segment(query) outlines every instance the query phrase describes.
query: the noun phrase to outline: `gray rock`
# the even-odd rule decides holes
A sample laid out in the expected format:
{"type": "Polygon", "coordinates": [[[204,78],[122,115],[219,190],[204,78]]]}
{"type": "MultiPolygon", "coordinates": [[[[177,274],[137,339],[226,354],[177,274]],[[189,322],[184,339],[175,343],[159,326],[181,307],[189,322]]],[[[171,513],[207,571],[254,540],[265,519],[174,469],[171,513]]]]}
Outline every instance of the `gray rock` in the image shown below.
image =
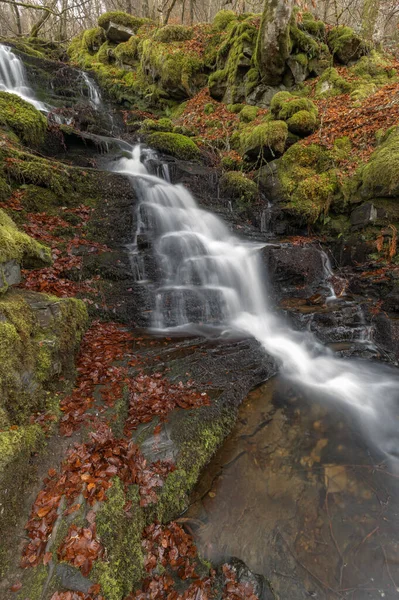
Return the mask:
{"type": "Polygon", "coordinates": [[[93,584],[90,580],[84,577],[80,571],[76,568],[64,562],[62,562],[57,565],[56,570],[56,575],[60,578],[62,587],[69,590],[73,591],[80,592],[87,594],[90,588],[93,584]]]}
{"type": "Polygon", "coordinates": [[[9,286],[20,284],[21,279],[21,273],[20,266],[15,259],[4,263],[0,263],[0,294],[6,292],[9,286]]]}
{"type": "Polygon", "coordinates": [[[375,207],[372,202],[368,202],[356,208],[352,211],[350,218],[351,224],[354,229],[358,229],[366,226],[371,223],[375,222],[376,220],[385,216],[385,212],[384,209],[375,207]]]}
{"type": "Polygon", "coordinates": [[[284,85],[278,86],[268,86],[264,84],[260,84],[254,88],[254,90],[247,96],[247,103],[253,105],[263,108],[268,108],[270,105],[272,99],[277,92],[282,91],[287,91],[287,89],[284,85]]]}
{"type": "Polygon", "coordinates": [[[106,31],[106,37],[111,41],[118,43],[127,41],[134,35],[134,31],[126,26],[120,25],[110,21],[108,27],[106,31]]]}
{"type": "Polygon", "coordinates": [[[299,61],[295,59],[295,56],[290,56],[287,60],[287,64],[291,72],[296,84],[301,83],[306,79],[309,73],[308,65],[302,65],[299,61]]]}
{"type": "Polygon", "coordinates": [[[278,171],[279,159],[278,159],[268,163],[268,164],[262,166],[256,173],[255,180],[259,185],[261,190],[270,201],[274,204],[286,201],[284,195],[278,176],[278,171]]]}

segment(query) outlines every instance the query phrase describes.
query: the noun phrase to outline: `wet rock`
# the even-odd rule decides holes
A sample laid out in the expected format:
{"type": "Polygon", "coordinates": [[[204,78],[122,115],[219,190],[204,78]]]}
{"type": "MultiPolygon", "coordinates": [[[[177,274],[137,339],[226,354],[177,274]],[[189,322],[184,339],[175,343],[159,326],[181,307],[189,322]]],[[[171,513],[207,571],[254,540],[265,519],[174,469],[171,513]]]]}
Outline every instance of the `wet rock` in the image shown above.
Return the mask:
{"type": "Polygon", "coordinates": [[[106,37],[111,41],[116,43],[125,42],[129,40],[134,34],[134,31],[130,28],[120,24],[110,21],[106,30],[106,37]]]}
{"type": "MultiPolygon", "coordinates": [[[[226,564],[232,570],[236,577],[237,582],[241,584],[251,586],[253,593],[261,600],[274,600],[275,597],[266,578],[263,576],[252,572],[243,561],[233,556],[226,564]]],[[[224,584],[226,579],[221,566],[217,571],[217,577],[221,579],[222,583],[224,584]]]]}
{"type": "Polygon", "coordinates": [[[324,265],[321,251],[314,246],[294,246],[286,244],[277,249],[266,245],[263,251],[263,255],[269,276],[273,282],[276,293],[279,298],[286,297],[309,298],[325,283],[325,278],[324,265]]]}
{"type": "Polygon", "coordinates": [[[307,63],[303,64],[295,59],[295,55],[289,57],[286,62],[291,72],[294,79],[294,84],[302,83],[308,77],[309,71],[307,63]]]}
{"type": "Polygon", "coordinates": [[[351,224],[354,230],[362,228],[377,220],[386,216],[386,213],[383,208],[376,208],[372,202],[368,202],[360,206],[359,206],[352,211],[350,218],[351,224]]]}
{"type": "Polygon", "coordinates": [[[286,86],[279,86],[277,87],[260,84],[254,88],[254,89],[247,97],[247,103],[253,105],[263,108],[269,108],[270,104],[273,97],[277,92],[286,90],[286,86]]]}
{"type": "Polygon", "coordinates": [[[56,574],[59,578],[62,587],[69,590],[83,593],[88,594],[90,587],[94,584],[90,580],[84,577],[80,571],[76,568],[64,562],[62,562],[57,565],[56,570],[56,574]]]}

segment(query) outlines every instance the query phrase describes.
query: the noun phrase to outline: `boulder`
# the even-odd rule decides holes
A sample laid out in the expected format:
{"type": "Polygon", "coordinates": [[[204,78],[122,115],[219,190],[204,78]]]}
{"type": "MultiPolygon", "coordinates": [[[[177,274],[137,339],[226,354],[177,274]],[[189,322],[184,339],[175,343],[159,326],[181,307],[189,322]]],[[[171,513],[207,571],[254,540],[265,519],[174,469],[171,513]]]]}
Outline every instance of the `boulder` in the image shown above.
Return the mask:
{"type": "Polygon", "coordinates": [[[19,284],[21,280],[21,271],[20,266],[16,260],[11,260],[6,262],[0,263],[0,295],[3,291],[5,292],[8,288],[10,286],[19,284]]]}
{"type": "Polygon", "coordinates": [[[368,202],[356,208],[352,211],[350,218],[351,224],[353,229],[356,229],[364,227],[375,221],[379,218],[383,218],[386,213],[382,208],[376,208],[372,202],[368,202]]]}
{"type": "Polygon", "coordinates": [[[130,28],[120,24],[110,21],[106,30],[106,37],[111,41],[116,43],[125,42],[129,40],[134,34],[134,31],[130,28]]]}

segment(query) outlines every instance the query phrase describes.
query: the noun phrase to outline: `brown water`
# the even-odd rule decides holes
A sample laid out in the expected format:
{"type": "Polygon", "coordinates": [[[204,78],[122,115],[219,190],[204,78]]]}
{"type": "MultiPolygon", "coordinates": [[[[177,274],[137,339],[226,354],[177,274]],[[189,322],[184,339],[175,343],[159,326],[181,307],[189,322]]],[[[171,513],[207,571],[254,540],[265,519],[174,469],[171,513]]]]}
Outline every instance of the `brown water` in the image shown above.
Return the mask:
{"type": "Polygon", "coordinates": [[[253,571],[264,574],[270,581],[277,599],[292,600],[310,598],[399,599],[399,474],[365,441],[357,430],[359,425],[349,416],[326,403],[306,399],[282,381],[276,378],[251,393],[241,407],[238,423],[235,430],[204,473],[193,495],[190,509],[186,515],[203,556],[217,562],[234,555],[243,560],[253,571]]]}

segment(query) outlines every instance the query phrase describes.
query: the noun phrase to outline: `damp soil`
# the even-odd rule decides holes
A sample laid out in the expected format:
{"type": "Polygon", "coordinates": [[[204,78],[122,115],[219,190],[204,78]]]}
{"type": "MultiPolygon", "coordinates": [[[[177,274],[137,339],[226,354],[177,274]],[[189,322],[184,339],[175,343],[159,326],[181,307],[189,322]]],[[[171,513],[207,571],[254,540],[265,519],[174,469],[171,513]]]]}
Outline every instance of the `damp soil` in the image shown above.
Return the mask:
{"type": "Polygon", "coordinates": [[[395,599],[399,597],[399,466],[386,461],[359,429],[359,423],[352,415],[320,398],[307,398],[278,376],[251,392],[241,406],[236,427],[204,472],[192,495],[190,508],[184,516],[185,523],[192,530],[201,553],[215,564],[233,555],[244,561],[252,571],[263,574],[270,582],[277,599],[287,600],[347,598],[353,600],[395,599]]]}

